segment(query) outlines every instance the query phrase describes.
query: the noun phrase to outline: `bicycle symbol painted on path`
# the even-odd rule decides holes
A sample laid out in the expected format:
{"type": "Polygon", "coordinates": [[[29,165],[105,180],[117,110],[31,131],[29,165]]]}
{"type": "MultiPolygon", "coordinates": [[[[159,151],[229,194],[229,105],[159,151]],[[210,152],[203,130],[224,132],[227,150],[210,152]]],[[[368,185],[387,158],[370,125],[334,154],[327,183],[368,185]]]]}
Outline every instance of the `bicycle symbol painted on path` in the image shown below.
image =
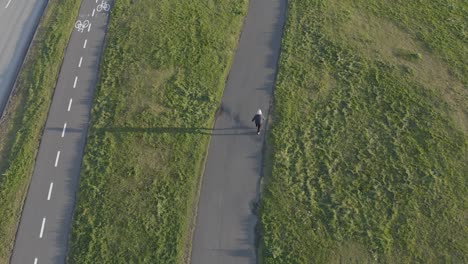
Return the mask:
{"type": "Polygon", "coordinates": [[[107,1],[103,1],[96,7],[96,11],[98,12],[102,12],[104,10],[106,12],[108,12],[110,9],[110,3],[109,5],[107,1]]]}
{"type": "Polygon", "coordinates": [[[78,31],[79,32],[83,32],[84,30],[85,29],[89,27],[90,25],[90,24],[89,20],[84,20],[83,22],[80,20],[78,20],[77,22],[76,20],[75,27],[78,31]]]}

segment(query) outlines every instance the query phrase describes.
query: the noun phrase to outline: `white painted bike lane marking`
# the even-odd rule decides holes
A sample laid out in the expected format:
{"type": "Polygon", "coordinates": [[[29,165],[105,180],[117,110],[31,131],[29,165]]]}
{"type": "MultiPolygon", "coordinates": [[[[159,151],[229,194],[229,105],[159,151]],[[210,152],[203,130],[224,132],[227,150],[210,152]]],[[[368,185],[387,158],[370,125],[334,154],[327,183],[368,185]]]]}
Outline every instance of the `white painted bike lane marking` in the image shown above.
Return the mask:
{"type": "Polygon", "coordinates": [[[65,134],[67,125],[67,123],[64,123],[64,125],[61,137],[63,138],[65,134]]]}
{"type": "Polygon", "coordinates": [[[60,155],[60,151],[58,151],[57,154],[55,162],[55,167],[57,167],[60,155]]]}
{"type": "Polygon", "coordinates": [[[67,111],[69,112],[71,108],[72,102],[72,98],[70,98],[68,107],[67,111]]]}
{"type": "Polygon", "coordinates": [[[7,4],[6,4],[5,8],[8,8],[11,2],[11,0],[8,0],[7,4]]]}
{"type": "Polygon", "coordinates": [[[39,238],[42,238],[43,236],[43,234],[45,226],[46,218],[44,217],[42,221],[41,229],[40,231],[39,238]]]}
{"type": "Polygon", "coordinates": [[[53,186],[53,182],[51,182],[49,189],[47,200],[49,201],[51,197],[53,186]]]}

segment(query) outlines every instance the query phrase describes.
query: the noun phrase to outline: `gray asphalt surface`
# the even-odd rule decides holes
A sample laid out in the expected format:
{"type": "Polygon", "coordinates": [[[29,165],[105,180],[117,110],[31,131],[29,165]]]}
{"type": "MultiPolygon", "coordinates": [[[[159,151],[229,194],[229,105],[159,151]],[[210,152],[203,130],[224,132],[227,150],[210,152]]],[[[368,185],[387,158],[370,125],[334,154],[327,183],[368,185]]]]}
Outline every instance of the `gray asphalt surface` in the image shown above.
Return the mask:
{"type": "Polygon", "coordinates": [[[89,114],[97,78],[99,64],[108,20],[108,16],[105,12],[101,13],[92,10],[98,5],[95,0],[83,0],[81,6],[77,20],[90,20],[91,28],[86,28],[81,33],[75,28],[71,36],[66,52],[41,142],[31,182],[29,187],[18,230],[11,260],[11,264],[21,264],[64,263],[66,258],[67,242],[75,199],[83,152],[89,120],[89,114]]]}
{"type": "Polygon", "coordinates": [[[25,55],[43,12],[47,2],[46,0],[0,0],[0,118],[8,99],[19,69],[23,62],[25,55]]]}
{"type": "Polygon", "coordinates": [[[215,124],[215,134],[211,139],[202,185],[197,216],[197,222],[192,243],[191,264],[236,264],[256,262],[255,227],[257,221],[253,208],[258,199],[262,159],[262,152],[264,129],[259,137],[251,120],[257,109],[261,108],[265,116],[268,112],[276,74],[286,7],[286,0],[256,0],[250,2],[243,30],[222,99],[222,111],[215,124]]]}

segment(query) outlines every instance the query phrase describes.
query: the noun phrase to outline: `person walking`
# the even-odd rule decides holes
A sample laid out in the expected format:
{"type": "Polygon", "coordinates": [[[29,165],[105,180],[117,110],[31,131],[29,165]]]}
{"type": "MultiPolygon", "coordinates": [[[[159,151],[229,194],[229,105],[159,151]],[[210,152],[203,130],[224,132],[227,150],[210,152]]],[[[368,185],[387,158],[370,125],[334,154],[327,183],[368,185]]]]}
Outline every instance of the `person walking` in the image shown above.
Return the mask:
{"type": "Polygon", "coordinates": [[[261,109],[258,109],[258,110],[252,119],[252,122],[255,122],[255,124],[257,128],[257,135],[261,134],[260,133],[260,131],[263,120],[265,120],[262,114],[262,113],[261,109]]]}

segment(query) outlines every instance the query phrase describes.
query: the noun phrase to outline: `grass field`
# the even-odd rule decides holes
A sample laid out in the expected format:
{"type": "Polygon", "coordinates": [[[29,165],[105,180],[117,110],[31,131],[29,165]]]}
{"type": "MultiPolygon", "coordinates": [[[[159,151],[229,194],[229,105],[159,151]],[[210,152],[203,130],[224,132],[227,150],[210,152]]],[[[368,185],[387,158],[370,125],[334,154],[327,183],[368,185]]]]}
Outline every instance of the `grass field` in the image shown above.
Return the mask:
{"type": "Polygon", "coordinates": [[[260,209],[262,263],[468,263],[467,183],[468,167],[467,139],[468,101],[468,66],[467,4],[460,0],[447,1],[435,0],[408,1],[332,0],[290,0],[274,97],[275,105],[272,129],[267,139],[270,145],[267,171],[260,209]]]}
{"type": "Polygon", "coordinates": [[[65,48],[68,42],[69,37],[73,29],[73,25],[80,2],[67,0],[50,0],[39,25],[37,32],[19,75],[14,93],[11,98],[9,105],[5,110],[5,115],[0,127],[0,263],[8,263],[20,214],[26,192],[32,172],[42,130],[45,122],[65,48]]]}
{"type": "Polygon", "coordinates": [[[247,6],[246,1],[231,0],[219,1],[195,0],[191,1],[173,0],[116,1],[112,10],[98,86],[92,111],[92,119],[82,167],[79,189],[69,245],[68,262],[73,263],[183,263],[189,255],[194,201],[197,195],[204,157],[215,112],[219,104],[228,70],[247,6]]]}

